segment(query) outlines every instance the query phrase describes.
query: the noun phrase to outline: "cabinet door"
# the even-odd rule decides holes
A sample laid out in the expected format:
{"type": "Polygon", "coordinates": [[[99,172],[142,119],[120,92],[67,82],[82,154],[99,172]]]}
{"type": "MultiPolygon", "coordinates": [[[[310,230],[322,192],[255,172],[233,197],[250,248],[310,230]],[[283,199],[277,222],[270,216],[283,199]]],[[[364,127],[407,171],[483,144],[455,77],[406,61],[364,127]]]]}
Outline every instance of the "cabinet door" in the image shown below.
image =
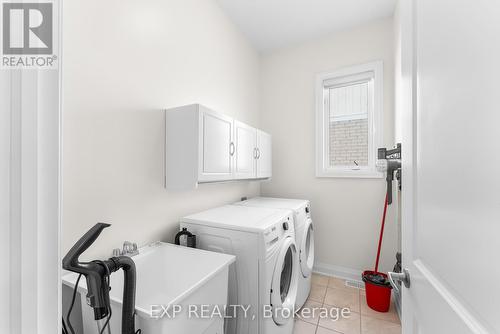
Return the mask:
{"type": "Polygon", "coordinates": [[[270,178],[272,175],[272,152],[271,135],[268,134],[262,131],[258,130],[257,137],[257,156],[256,154],[257,160],[257,178],[270,178]]]}
{"type": "Polygon", "coordinates": [[[235,178],[240,179],[248,179],[256,177],[256,160],[257,130],[254,128],[238,121],[234,121],[234,136],[236,148],[234,164],[235,162],[235,178]]]}
{"type": "Polygon", "coordinates": [[[233,178],[233,156],[235,152],[235,147],[233,141],[233,119],[223,115],[204,110],[200,110],[200,144],[199,173],[198,178],[200,182],[209,182],[214,181],[229,180],[233,178]]]}

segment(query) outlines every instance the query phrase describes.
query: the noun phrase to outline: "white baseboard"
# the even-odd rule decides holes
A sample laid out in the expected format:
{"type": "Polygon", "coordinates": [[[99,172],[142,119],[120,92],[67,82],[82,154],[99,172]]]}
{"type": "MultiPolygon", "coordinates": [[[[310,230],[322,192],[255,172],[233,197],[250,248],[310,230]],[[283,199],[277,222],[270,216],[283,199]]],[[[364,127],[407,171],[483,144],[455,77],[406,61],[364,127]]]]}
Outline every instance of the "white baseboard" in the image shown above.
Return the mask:
{"type": "Polygon", "coordinates": [[[360,282],[362,281],[361,276],[362,272],[361,270],[353,269],[335,265],[328,264],[324,263],[317,262],[314,264],[313,271],[316,273],[322,274],[330,276],[334,276],[339,278],[357,281],[360,282]]]}

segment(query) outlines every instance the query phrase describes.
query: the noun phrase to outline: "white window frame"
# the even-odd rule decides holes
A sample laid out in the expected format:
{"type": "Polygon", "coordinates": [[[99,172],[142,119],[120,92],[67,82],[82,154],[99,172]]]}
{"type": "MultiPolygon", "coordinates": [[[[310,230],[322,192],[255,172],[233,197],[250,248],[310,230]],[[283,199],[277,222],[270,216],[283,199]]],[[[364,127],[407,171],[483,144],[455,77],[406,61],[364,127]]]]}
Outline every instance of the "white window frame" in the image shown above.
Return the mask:
{"type": "Polygon", "coordinates": [[[320,73],[316,75],[316,177],[342,177],[365,178],[380,178],[384,175],[377,171],[375,165],[377,148],[382,147],[383,139],[383,64],[381,60],[368,63],[347,67],[336,71],[324,73],[320,73]],[[352,167],[350,166],[330,166],[329,157],[329,124],[330,120],[329,107],[329,89],[336,86],[342,86],[353,83],[366,81],[368,78],[372,78],[373,89],[368,91],[373,91],[373,99],[369,95],[369,100],[373,100],[373,104],[368,109],[368,125],[369,129],[368,148],[368,165],[352,167]]]}

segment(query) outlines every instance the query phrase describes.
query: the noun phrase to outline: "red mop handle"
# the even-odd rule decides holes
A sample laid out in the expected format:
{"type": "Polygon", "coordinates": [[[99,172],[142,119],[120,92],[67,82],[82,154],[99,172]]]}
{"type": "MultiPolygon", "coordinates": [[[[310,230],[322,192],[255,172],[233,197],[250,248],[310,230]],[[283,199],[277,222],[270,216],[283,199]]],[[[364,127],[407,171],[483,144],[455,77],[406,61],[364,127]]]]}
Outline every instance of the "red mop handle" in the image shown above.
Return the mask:
{"type": "Polygon", "coordinates": [[[384,208],[383,214],[381,227],[379,240],[377,253],[375,269],[375,272],[378,272],[378,269],[380,254],[382,242],[384,230],[385,221],[388,204],[388,193],[386,193],[384,208]]]}

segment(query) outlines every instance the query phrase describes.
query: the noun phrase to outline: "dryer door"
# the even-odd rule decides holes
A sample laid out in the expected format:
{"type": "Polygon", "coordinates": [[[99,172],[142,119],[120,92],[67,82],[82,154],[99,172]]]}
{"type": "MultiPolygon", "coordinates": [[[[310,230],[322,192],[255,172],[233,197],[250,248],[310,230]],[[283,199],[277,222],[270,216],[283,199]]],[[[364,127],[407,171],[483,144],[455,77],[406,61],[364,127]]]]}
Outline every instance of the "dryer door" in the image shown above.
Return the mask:
{"type": "Polygon", "coordinates": [[[312,221],[309,217],[306,221],[304,228],[299,232],[302,233],[299,258],[301,270],[303,277],[306,278],[310,276],[312,272],[314,261],[314,233],[312,221]]]}
{"type": "Polygon", "coordinates": [[[282,245],[277,258],[272,280],[271,295],[271,302],[274,322],[279,325],[284,325],[289,321],[293,321],[293,316],[294,308],[297,292],[298,274],[299,276],[298,261],[296,246],[292,237],[286,237],[282,245]]]}

